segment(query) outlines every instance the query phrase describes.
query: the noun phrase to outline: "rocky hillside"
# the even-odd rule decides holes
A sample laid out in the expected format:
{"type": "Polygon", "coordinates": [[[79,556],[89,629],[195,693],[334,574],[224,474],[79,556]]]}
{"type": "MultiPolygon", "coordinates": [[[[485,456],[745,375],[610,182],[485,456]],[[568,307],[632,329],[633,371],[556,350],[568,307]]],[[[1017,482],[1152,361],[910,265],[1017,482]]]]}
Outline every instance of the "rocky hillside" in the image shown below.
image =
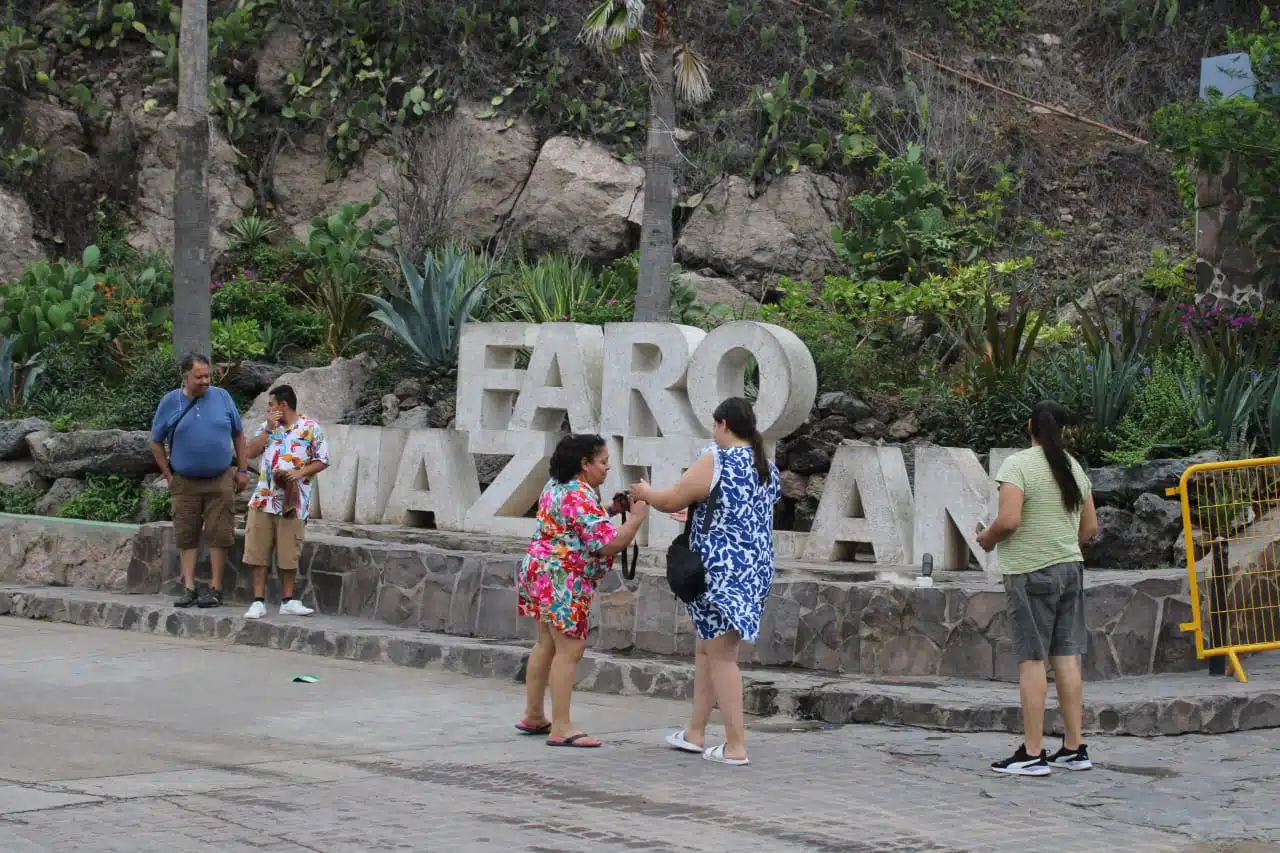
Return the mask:
{"type": "MultiPolygon", "coordinates": [[[[944,2],[745,2],[681,5],[676,29],[705,55],[716,91],[710,104],[681,113],[679,259],[710,298],[731,301],[786,276],[815,280],[842,271],[829,232],[853,217],[848,199],[871,182],[879,158],[920,146],[958,199],[971,201],[996,183],[996,167],[1018,177],[1004,215],[1029,216],[1062,233],[1040,249],[1039,275],[1048,283],[1075,287],[1147,265],[1153,246],[1189,247],[1184,211],[1168,163],[1150,147],[1014,97],[1011,91],[1141,136],[1156,106],[1194,95],[1200,56],[1230,25],[1257,22],[1257,3],[1199,2],[1168,17],[1140,0],[948,0],[944,2]]],[[[436,153],[420,161],[451,200],[448,233],[477,243],[519,239],[527,251],[568,250],[602,262],[624,255],[636,246],[647,94],[634,52],[598,57],[576,39],[587,7],[576,1],[487,0],[467,6],[414,0],[341,0],[324,4],[288,0],[211,2],[214,129],[210,174],[218,246],[226,247],[235,223],[254,210],[297,229],[342,201],[368,201],[380,186],[395,203],[395,164],[415,152],[426,133],[436,153]]],[[[95,239],[104,202],[114,203],[129,223],[132,246],[163,253],[170,246],[177,7],[166,0],[105,4],[70,1],[15,5],[0,107],[5,155],[0,275],[14,276],[31,258],[77,252],[95,239]]]]}

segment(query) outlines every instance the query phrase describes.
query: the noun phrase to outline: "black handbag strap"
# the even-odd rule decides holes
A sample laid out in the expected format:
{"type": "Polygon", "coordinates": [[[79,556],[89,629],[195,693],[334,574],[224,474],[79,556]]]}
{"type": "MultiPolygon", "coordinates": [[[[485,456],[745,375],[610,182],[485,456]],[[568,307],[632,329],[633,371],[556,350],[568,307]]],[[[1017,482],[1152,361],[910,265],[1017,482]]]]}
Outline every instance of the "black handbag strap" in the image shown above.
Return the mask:
{"type": "Polygon", "coordinates": [[[186,416],[195,406],[199,399],[198,397],[192,400],[168,429],[166,430],[165,439],[168,444],[170,457],[172,453],[173,442],[176,437],[176,430],[178,426],[186,416]]]}
{"type": "MultiPolygon", "coordinates": [[[[624,580],[633,580],[635,577],[638,563],[639,545],[633,542],[631,549],[630,560],[626,548],[621,553],[621,574],[624,580]]],[[[627,520],[627,514],[625,510],[621,514],[622,523],[625,524],[627,520]]]]}
{"type": "MultiPolygon", "coordinates": [[[[693,520],[696,508],[701,503],[706,507],[701,529],[701,533],[704,538],[709,534],[713,514],[718,505],[721,488],[721,480],[717,481],[706,499],[693,505],[688,508],[685,525],[685,542],[691,542],[691,535],[693,527],[693,520]]],[[[718,458],[721,451],[716,450],[718,458]]],[[[724,461],[720,459],[721,465],[724,461]]]]}

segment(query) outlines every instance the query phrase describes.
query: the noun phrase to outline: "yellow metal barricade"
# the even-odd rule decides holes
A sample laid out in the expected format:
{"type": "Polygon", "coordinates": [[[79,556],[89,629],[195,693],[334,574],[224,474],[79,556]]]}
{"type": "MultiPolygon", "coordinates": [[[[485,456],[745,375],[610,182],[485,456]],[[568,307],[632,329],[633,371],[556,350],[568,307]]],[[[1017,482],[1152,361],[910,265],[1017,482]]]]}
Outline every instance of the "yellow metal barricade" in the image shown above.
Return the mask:
{"type": "Polygon", "coordinates": [[[1280,649],[1280,457],[1193,465],[1183,473],[1178,487],[1167,490],[1167,495],[1180,497],[1189,583],[1192,619],[1179,627],[1193,633],[1199,659],[1223,655],[1237,680],[1247,681],[1239,655],[1280,649]]]}

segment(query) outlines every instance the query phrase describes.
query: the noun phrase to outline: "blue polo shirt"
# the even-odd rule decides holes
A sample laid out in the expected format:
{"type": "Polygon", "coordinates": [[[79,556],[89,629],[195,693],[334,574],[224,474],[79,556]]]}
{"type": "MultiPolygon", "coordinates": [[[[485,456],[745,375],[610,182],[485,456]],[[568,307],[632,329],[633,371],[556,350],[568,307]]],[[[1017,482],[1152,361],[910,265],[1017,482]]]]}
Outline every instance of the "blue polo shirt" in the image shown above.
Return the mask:
{"type": "Polygon", "coordinates": [[[170,450],[170,463],[174,472],[188,478],[209,478],[223,473],[230,467],[234,458],[233,438],[242,432],[241,418],[232,397],[222,388],[210,387],[205,394],[191,401],[180,388],[166,394],[157,407],[153,420],[151,435],[153,441],[163,443],[168,439],[170,450]],[[182,416],[189,405],[192,409],[182,416]]]}

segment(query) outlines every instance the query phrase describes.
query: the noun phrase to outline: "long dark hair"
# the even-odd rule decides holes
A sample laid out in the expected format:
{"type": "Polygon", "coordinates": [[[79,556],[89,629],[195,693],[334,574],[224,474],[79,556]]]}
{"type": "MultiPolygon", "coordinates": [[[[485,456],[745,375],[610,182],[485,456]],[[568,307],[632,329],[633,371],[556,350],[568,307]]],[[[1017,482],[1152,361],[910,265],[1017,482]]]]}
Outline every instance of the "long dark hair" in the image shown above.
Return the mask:
{"type": "Polygon", "coordinates": [[[584,461],[592,460],[605,445],[604,439],[600,435],[586,434],[571,434],[563,437],[558,443],[554,451],[549,464],[551,477],[558,483],[566,483],[578,477],[582,470],[584,461]]]}
{"type": "Polygon", "coordinates": [[[762,436],[758,429],[754,410],[748,401],[739,397],[725,399],[713,412],[713,420],[717,423],[724,423],[731,433],[740,439],[751,442],[754,464],[760,485],[764,486],[771,481],[771,474],[762,436]]]}
{"type": "Polygon", "coordinates": [[[1071,458],[1063,447],[1063,428],[1069,417],[1067,411],[1059,404],[1049,399],[1036,404],[1031,413],[1031,435],[1040,445],[1060,490],[1064,504],[1069,512],[1076,512],[1083,503],[1082,490],[1074,474],[1071,458]]]}

